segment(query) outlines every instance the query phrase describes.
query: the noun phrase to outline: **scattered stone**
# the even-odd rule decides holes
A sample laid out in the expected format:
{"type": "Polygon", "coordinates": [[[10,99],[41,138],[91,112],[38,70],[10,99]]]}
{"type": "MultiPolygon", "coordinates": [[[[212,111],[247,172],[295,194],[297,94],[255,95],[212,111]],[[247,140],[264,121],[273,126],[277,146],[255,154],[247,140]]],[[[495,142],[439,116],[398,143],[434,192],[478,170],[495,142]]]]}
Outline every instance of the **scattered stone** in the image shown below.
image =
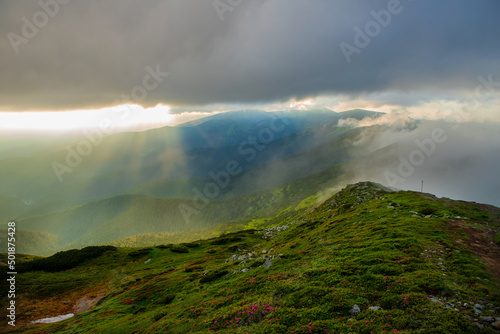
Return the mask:
{"type": "Polygon", "coordinates": [[[308,220],[304,220],[300,221],[296,220],[297,221],[290,222],[286,224],[280,226],[270,227],[260,231],[257,233],[261,234],[263,239],[267,240],[275,238],[279,233],[287,229],[293,225],[294,224],[306,222],[308,220]]]}
{"type": "Polygon", "coordinates": [[[360,310],[359,306],[355,304],[351,310],[350,309],[350,314],[354,316],[360,313],[361,310],[360,310]]]}
{"type": "Polygon", "coordinates": [[[441,302],[437,299],[433,297],[429,300],[431,300],[431,302],[439,303],[441,302]]]}
{"type": "Polygon", "coordinates": [[[449,303],[445,304],[446,309],[447,308],[451,308],[454,309],[455,307],[452,303],[449,303]]]}
{"type": "Polygon", "coordinates": [[[262,251],[262,254],[266,254],[267,252],[266,248],[265,250],[264,248],[262,251]]]}
{"type": "Polygon", "coordinates": [[[143,263],[146,264],[150,262],[152,260],[150,259],[147,260],[143,263]]]}
{"type": "Polygon", "coordinates": [[[374,311],[378,311],[383,309],[379,306],[372,306],[368,308],[372,310],[374,311]]]}
{"type": "Polygon", "coordinates": [[[272,266],[272,262],[271,262],[267,260],[266,261],[264,265],[265,268],[268,268],[272,266]]]}
{"type": "Polygon", "coordinates": [[[495,318],[490,316],[482,316],[481,318],[480,316],[480,321],[492,323],[495,322],[495,318]]]}
{"type": "Polygon", "coordinates": [[[476,304],[475,303],[474,308],[481,310],[485,309],[484,308],[484,306],[480,304],[476,304]]]}
{"type": "Polygon", "coordinates": [[[482,314],[482,310],[481,312],[480,310],[475,308],[474,311],[477,316],[481,315],[482,314]]]}
{"type": "Polygon", "coordinates": [[[474,322],[474,326],[475,324],[478,328],[483,329],[484,327],[484,325],[477,322],[474,322]]]}

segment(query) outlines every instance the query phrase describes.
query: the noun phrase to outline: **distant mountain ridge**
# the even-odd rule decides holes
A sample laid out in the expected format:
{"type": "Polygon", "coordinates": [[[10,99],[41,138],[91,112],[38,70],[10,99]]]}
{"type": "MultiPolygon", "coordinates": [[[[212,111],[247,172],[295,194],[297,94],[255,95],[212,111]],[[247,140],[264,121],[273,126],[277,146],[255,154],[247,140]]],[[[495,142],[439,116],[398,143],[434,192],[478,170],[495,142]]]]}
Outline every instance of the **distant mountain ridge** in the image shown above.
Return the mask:
{"type": "Polygon", "coordinates": [[[373,170],[383,176],[384,170],[396,171],[402,155],[415,144],[411,142],[405,146],[399,142],[382,141],[382,146],[372,146],[379,138],[396,133],[410,135],[424,126],[431,129],[443,127],[443,122],[421,121],[400,122],[395,126],[388,124],[358,127],[356,122],[338,122],[343,119],[363,120],[381,117],[381,113],[357,109],[340,113],[329,110],[295,111],[284,113],[244,111],[220,114],[177,127],[167,127],[139,133],[123,133],[106,137],[68,173],[64,174],[64,181],[60,183],[52,167],[54,161],[65,163],[69,147],[75,151],[82,139],[51,139],[40,144],[45,148],[34,155],[32,148],[22,157],[0,157],[0,229],[8,220],[16,220],[34,243],[50,241],[46,246],[39,246],[45,255],[58,249],[130,239],[137,235],[165,234],[163,239],[175,241],[188,230],[219,232],[261,225],[273,217],[293,215],[299,210],[313,207],[331,192],[373,170]]]}

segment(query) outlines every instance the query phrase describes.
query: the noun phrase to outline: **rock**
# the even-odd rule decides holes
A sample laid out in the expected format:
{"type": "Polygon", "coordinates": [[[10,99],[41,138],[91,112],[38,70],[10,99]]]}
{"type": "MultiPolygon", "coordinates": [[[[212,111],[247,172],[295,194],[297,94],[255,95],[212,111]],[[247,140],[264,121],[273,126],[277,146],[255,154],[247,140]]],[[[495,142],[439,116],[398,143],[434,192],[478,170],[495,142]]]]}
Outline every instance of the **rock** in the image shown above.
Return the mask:
{"type": "Polygon", "coordinates": [[[70,304],[66,301],[64,301],[63,304],[65,305],[70,304]]]}
{"type": "Polygon", "coordinates": [[[481,310],[485,309],[484,308],[484,306],[480,304],[476,304],[475,303],[474,308],[481,310]]]}
{"type": "Polygon", "coordinates": [[[431,297],[431,302],[439,303],[440,301],[437,299],[433,297],[432,299],[431,297]]]}
{"type": "Polygon", "coordinates": [[[268,268],[272,266],[272,262],[268,261],[266,261],[264,265],[265,268],[268,268]]]}
{"type": "Polygon", "coordinates": [[[452,303],[448,303],[444,305],[446,306],[444,307],[449,308],[455,308],[455,307],[452,303]]]}
{"type": "Polygon", "coordinates": [[[264,248],[262,251],[262,254],[266,254],[267,252],[266,248],[265,250],[264,248]]]}
{"type": "Polygon", "coordinates": [[[484,325],[477,322],[474,322],[474,326],[475,324],[478,328],[483,329],[484,327],[484,325]]]}
{"type": "Polygon", "coordinates": [[[482,314],[482,310],[481,312],[480,310],[475,308],[474,311],[477,316],[481,315],[482,314]]]}
{"type": "Polygon", "coordinates": [[[497,322],[493,322],[491,325],[494,329],[499,330],[500,330],[500,321],[495,321],[497,322]]]}
{"type": "Polygon", "coordinates": [[[495,318],[490,316],[481,316],[479,320],[484,322],[488,322],[491,323],[495,322],[495,318]]]}
{"type": "Polygon", "coordinates": [[[150,259],[146,260],[144,263],[146,264],[150,262],[152,260],[150,259]]]}
{"type": "Polygon", "coordinates": [[[373,307],[370,307],[368,308],[374,311],[378,311],[383,309],[379,306],[371,306],[373,307]]]}
{"type": "Polygon", "coordinates": [[[360,310],[359,306],[355,304],[354,306],[353,304],[353,308],[350,311],[351,315],[355,316],[355,315],[359,314],[361,310],[360,310]]]}

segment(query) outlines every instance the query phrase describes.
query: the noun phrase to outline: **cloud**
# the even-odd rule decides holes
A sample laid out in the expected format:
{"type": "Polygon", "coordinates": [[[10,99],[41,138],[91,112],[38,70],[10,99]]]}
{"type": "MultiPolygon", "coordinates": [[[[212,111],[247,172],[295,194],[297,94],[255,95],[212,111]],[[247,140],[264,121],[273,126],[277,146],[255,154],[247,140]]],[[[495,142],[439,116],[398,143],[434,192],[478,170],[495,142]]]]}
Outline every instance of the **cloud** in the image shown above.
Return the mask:
{"type": "Polygon", "coordinates": [[[500,124],[490,124],[464,123],[458,127],[452,123],[440,121],[421,121],[405,129],[397,125],[396,118],[387,116],[381,126],[365,128],[357,139],[354,159],[343,167],[346,172],[354,176],[351,182],[370,180],[400,189],[420,191],[420,182],[424,180],[424,191],[441,196],[496,205],[500,205],[500,180],[496,171],[500,162],[500,124]],[[440,136],[433,135],[434,131],[440,131],[440,136]]]}
{"type": "Polygon", "coordinates": [[[500,26],[498,1],[432,0],[400,1],[400,13],[392,15],[390,22],[357,53],[353,54],[349,64],[339,45],[343,42],[355,46],[355,27],[365,30],[367,24],[375,20],[372,11],[386,10],[393,0],[357,1],[346,2],[321,0],[302,1],[288,0],[261,0],[237,2],[220,17],[210,0],[148,0],[72,1],[64,5],[52,6],[45,22],[41,3],[54,4],[56,0],[44,0],[40,2],[6,1],[0,2],[0,31],[3,39],[0,48],[2,63],[0,70],[0,110],[56,110],[97,108],[116,104],[123,94],[131,95],[135,86],[142,86],[147,66],[171,73],[154,89],[148,90],[144,100],[119,101],[139,103],[149,108],[159,103],[175,106],[227,103],[263,103],[342,93],[353,98],[367,93],[432,91],[436,95],[462,91],[470,92],[475,88],[478,75],[491,75],[499,82],[500,26]],[[36,32],[24,27],[27,23],[40,25],[36,32]],[[22,42],[12,43],[13,34],[26,39],[22,42]],[[24,33],[29,32],[30,38],[24,38],[24,33]]]}

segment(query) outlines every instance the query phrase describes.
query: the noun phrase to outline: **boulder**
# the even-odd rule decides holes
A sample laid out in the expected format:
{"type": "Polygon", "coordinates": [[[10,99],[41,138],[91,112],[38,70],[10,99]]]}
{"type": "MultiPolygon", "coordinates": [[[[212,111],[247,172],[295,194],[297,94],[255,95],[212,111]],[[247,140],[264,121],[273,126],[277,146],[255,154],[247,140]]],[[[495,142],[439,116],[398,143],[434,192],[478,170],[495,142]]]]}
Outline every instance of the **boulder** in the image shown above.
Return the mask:
{"type": "Polygon", "coordinates": [[[354,316],[360,313],[361,310],[360,310],[359,306],[355,304],[354,306],[353,304],[353,308],[350,310],[350,314],[354,316]]]}

